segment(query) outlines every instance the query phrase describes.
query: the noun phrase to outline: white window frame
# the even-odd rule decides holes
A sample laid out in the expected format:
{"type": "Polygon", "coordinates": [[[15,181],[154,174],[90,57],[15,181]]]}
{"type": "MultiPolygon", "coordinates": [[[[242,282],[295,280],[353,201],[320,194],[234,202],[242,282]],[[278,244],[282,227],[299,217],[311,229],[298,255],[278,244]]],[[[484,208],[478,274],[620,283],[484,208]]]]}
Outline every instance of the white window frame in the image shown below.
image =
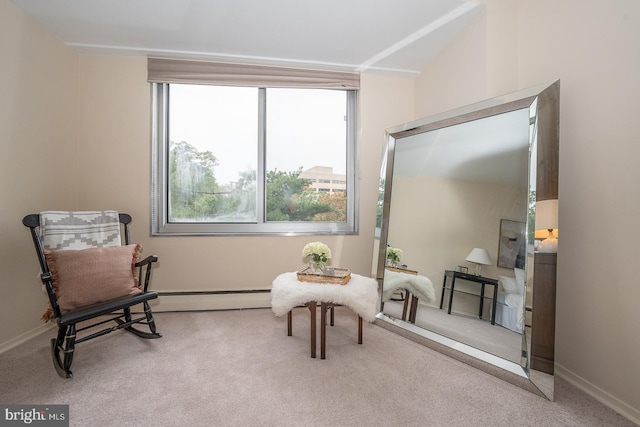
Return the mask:
{"type": "Polygon", "coordinates": [[[265,109],[265,90],[260,89],[259,104],[260,123],[259,127],[257,184],[257,221],[250,223],[168,222],[168,167],[169,139],[168,124],[170,83],[153,82],[151,86],[152,92],[152,131],[151,188],[151,235],[312,235],[346,235],[358,233],[359,187],[357,170],[358,160],[357,127],[357,90],[347,90],[347,117],[346,160],[347,193],[346,222],[321,222],[317,221],[299,222],[290,221],[282,222],[266,221],[266,190],[265,149],[266,143],[264,123],[266,114],[265,109]]]}

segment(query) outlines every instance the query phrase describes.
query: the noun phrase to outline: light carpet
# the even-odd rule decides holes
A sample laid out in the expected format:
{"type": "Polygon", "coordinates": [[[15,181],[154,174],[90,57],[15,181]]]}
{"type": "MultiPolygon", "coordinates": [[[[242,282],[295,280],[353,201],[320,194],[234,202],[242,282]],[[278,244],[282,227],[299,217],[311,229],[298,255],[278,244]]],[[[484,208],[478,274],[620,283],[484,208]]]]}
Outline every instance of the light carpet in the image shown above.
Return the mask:
{"type": "MultiPolygon", "coordinates": [[[[522,335],[514,332],[497,324],[492,325],[488,319],[484,320],[456,314],[449,315],[446,311],[419,303],[417,311],[415,325],[423,328],[497,356],[519,364],[521,355],[522,341],[522,335]]],[[[384,303],[384,313],[400,319],[402,315],[403,302],[390,301],[384,303]]]]}
{"type": "Polygon", "coordinates": [[[55,332],[50,331],[0,355],[0,402],[7,404],[70,404],[70,426],[460,426],[630,426],[634,425],[560,379],[556,382],[556,402],[551,402],[395,334],[374,324],[364,323],[364,344],[357,345],[357,318],[347,307],[337,307],[336,325],[327,329],[327,360],[311,359],[309,355],[309,309],[299,307],[293,311],[293,337],[287,337],[286,318],[275,316],[270,309],[155,314],[157,324],[164,337],[158,340],[144,340],[122,331],[78,345],[73,369],[75,378],[66,381],[56,375],[49,356],[49,341],[55,332]]]}

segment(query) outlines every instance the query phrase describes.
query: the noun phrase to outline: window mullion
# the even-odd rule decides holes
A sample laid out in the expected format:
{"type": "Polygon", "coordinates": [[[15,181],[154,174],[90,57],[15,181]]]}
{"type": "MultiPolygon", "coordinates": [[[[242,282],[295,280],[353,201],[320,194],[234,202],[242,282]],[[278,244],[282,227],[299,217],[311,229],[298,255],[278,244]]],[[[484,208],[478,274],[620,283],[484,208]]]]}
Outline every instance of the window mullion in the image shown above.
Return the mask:
{"type": "Polygon", "coordinates": [[[153,111],[152,140],[152,175],[151,208],[152,216],[152,227],[155,232],[164,227],[168,221],[168,165],[167,154],[168,148],[168,113],[169,85],[156,83],[152,87],[152,107],[153,111]]]}
{"type": "Polygon", "coordinates": [[[256,190],[257,224],[264,224],[266,221],[266,113],[266,88],[260,88],[258,94],[258,100],[259,104],[258,109],[258,158],[256,178],[256,190]]]}
{"type": "Polygon", "coordinates": [[[356,138],[357,130],[358,126],[357,121],[357,92],[351,90],[347,97],[347,145],[347,162],[346,166],[347,186],[346,190],[349,195],[347,199],[347,222],[356,228],[356,220],[358,213],[358,198],[359,190],[358,186],[359,178],[359,172],[357,168],[359,164],[359,153],[356,138]]]}

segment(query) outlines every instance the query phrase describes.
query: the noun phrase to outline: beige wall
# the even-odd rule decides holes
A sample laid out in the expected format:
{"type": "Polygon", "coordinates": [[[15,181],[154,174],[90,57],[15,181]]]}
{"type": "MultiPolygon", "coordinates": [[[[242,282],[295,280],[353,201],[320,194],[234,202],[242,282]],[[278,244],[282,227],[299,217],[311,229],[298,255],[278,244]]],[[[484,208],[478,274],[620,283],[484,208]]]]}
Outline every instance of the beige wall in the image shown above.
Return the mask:
{"type": "Polygon", "coordinates": [[[487,91],[487,67],[486,12],[482,11],[470,24],[437,58],[422,74],[415,79],[415,102],[416,118],[425,117],[485,99],[487,91]]]}
{"type": "Polygon", "coordinates": [[[640,239],[640,192],[637,187],[640,177],[637,114],[640,109],[640,53],[637,42],[640,38],[640,3],[634,1],[588,2],[564,0],[485,0],[485,13],[441,55],[416,81],[416,113],[425,115],[479,100],[478,88],[484,88],[482,99],[561,78],[560,201],[560,237],[558,260],[556,360],[557,372],[632,419],[640,422],[640,371],[636,366],[640,355],[640,342],[638,338],[640,289],[634,270],[635,247],[640,239]],[[477,56],[483,54],[476,64],[454,72],[460,63],[477,56]]]}
{"type": "Polygon", "coordinates": [[[76,147],[77,103],[77,55],[35,24],[6,0],[0,0],[0,55],[2,62],[0,69],[0,190],[0,325],[0,346],[43,324],[39,319],[45,308],[45,298],[37,275],[39,268],[27,228],[20,224],[25,214],[41,211],[43,207],[57,209],[78,207],[78,153],[76,147]]]}

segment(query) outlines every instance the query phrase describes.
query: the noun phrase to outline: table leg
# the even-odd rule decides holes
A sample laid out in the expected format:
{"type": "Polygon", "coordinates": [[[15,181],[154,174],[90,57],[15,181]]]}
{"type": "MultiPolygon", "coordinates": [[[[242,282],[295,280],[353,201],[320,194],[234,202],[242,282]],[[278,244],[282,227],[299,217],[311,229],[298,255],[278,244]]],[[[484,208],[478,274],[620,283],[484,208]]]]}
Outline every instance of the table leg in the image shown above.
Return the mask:
{"type": "Polygon", "coordinates": [[[494,291],[492,305],[491,324],[495,326],[495,318],[496,312],[498,284],[494,284],[494,291]]]}
{"type": "Polygon", "coordinates": [[[330,308],[330,325],[333,326],[334,326],[334,310],[335,306],[332,305],[330,308]]]}
{"type": "Polygon", "coordinates": [[[288,336],[292,336],[292,311],[290,310],[287,314],[287,328],[288,336]]]}
{"type": "Polygon", "coordinates": [[[403,321],[407,319],[406,318],[409,302],[409,299],[411,294],[406,290],[404,290],[404,301],[402,315],[402,319],[403,321]]]}
{"type": "Polygon", "coordinates": [[[358,317],[358,344],[362,344],[363,328],[363,320],[361,316],[359,314],[358,317]]]}
{"type": "Polygon", "coordinates": [[[454,292],[455,280],[455,274],[452,278],[451,285],[449,300],[448,314],[451,314],[452,304],[453,296],[454,292]]]}
{"type": "Polygon", "coordinates": [[[316,301],[310,301],[308,305],[310,312],[311,317],[310,321],[311,325],[311,340],[310,338],[311,346],[311,358],[316,358],[316,301]]]}
{"type": "Polygon", "coordinates": [[[411,306],[409,318],[409,322],[415,324],[416,318],[417,310],[419,299],[417,296],[413,295],[412,296],[411,306]]]}
{"type": "Polygon", "coordinates": [[[481,283],[481,291],[479,309],[479,319],[482,319],[483,315],[483,308],[485,289],[485,283],[481,283]]]}
{"type": "Polygon", "coordinates": [[[326,320],[327,311],[328,307],[326,302],[321,302],[321,338],[320,336],[321,345],[320,343],[321,348],[320,353],[321,351],[321,359],[326,359],[326,320]]]}
{"type": "Polygon", "coordinates": [[[446,286],[447,277],[446,273],[444,276],[442,288],[441,299],[439,308],[442,309],[443,307],[444,298],[446,286]]]}

